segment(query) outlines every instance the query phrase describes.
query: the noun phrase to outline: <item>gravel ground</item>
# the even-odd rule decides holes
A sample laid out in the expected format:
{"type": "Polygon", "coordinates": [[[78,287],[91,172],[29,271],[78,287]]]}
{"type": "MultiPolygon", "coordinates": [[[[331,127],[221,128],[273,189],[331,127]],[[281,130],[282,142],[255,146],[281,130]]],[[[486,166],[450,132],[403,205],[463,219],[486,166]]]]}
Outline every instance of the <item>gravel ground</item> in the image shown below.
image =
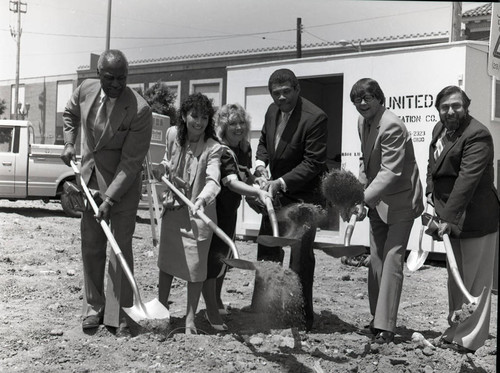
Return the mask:
{"type": "MultiPolygon", "coordinates": [[[[371,343],[370,337],[358,334],[358,329],[370,321],[366,282],[367,268],[345,265],[317,250],[314,290],[316,321],[312,331],[308,334],[292,325],[284,325],[270,313],[252,314],[239,311],[251,300],[255,272],[237,269],[228,271],[222,297],[232,310],[225,320],[229,328],[227,332],[215,332],[204,318],[205,304],[201,300],[196,321],[200,335],[187,336],[183,333],[186,293],[185,282],[175,280],[171,295],[171,324],[157,332],[132,327],[132,333],[117,333],[101,325],[94,333],[84,333],[81,329],[82,275],[81,270],[79,220],[65,216],[58,203],[45,203],[38,201],[0,202],[0,371],[5,372],[214,372],[432,372],[495,372],[497,345],[497,294],[493,295],[493,306],[490,335],[485,346],[474,353],[464,354],[448,349],[435,348],[432,343],[447,326],[446,270],[441,262],[428,262],[416,273],[406,269],[395,343],[381,346],[371,343]],[[411,340],[418,333],[430,342],[411,340]]],[[[137,282],[144,302],[157,296],[157,249],[153,246],[148,210],[139,210],[134,244],[137,282]]],[[[256,260],[256,244],[251,241],[236,241],[242,259],[256,260]]]]}

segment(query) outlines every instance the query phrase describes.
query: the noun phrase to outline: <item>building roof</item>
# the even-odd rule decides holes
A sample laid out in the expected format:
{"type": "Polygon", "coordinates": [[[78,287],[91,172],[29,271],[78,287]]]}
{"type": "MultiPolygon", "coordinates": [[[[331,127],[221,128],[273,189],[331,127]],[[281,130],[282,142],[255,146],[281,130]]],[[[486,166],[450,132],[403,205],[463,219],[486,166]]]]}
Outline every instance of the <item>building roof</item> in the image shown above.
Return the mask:
{"type": "MultiPolygon", "coordinates": [[[[433,42],[439,42],[439,39],[447,38],[449,35],[449,31],[441,31],[437,32],[433,32],[403,35],[370,38],[344,41],[340,42],[335,41],[318,43],[302,44],[302,52],[332,49],[338,49],[337,53],[352,52],[352,46],[361,46],[362,50],[369,49],[377,49],[386,48],[391,45],[411,44],[413,42],[424,41],[433,42]]],[[[129,65],[137,65],[152,64],[193,60],[197,60],[226,57],[246,56],[253,55],[295,51],[296,47],[295,43],[287,46],[281,46],[241,50],[212,52],[208,53],[154,58],[133,60],[129,61],[129,65]]],[[[89,65],[79,66],[77,70],[85,70],[89,69],[89,65]]]]}
{"type": "Polygon", "coordinates": [[[492,9],[492,5],[493,4],[490,3],[483,5],[473,9],[467,11],[462,14],[462,18],[480,17],[483,16],[491,16],[492,9]]]}

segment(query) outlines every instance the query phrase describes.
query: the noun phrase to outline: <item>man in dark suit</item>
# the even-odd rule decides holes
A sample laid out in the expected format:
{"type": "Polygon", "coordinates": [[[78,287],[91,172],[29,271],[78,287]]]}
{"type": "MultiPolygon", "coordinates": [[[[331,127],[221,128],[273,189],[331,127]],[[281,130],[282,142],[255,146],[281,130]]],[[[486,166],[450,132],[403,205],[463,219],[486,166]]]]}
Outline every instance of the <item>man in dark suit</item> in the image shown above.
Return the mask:
{"type": "MultiPolygon", "coordinates": [[[[364,204],[368,206],[368,214],[370,221],[370,256],[368,280],[368,289],[370,308],[373,319],[366,329],[375,335],[375,343],[391,343],[394,338],[403,281],[403,268],[406,249],[414,220],[423,212],[423,195],[411,137],[400,118],[385,108],[385,96],[377,81],[369,78],[357,80],[351,89],[350,98],[360,115],[358,119],[358,129],[363,157],[360,161],[360,181],[365,185],[364,204]]],[[[358,219],[364,218],[364,206],[358,206],[358,219]]]]}
{"type": "MultiPolygon", "coordinates": [[[[327,170],[326,161],[327,117],[323,111],[307,100],[299,96],[300,88],[298,80],[293,72],[287,69],[281,69],[274,72],[269,78],[268,87],[274,102],[268,107],[256,155],[256,175],[266,179],[264,188],[278,199],[278,204],[284,207],[299,202],[321,204],[321,194],[318,188],[322,174],[327,170]]],[[[315,262],[313,247],[317,226],[312,221],[299,242],[291,247],[290,268],[298,274],[302,286],[304,306],[305,326],[307,330],[311,330],[314,318],[313,305],[313,286],[315,262]]],[[[267,247],[259,244],[257,259],[284,263],[284,250],[280,247],[267,247]]],[[[272,229],[268,217],[263,215],[259,235],[272,235],[272,229]]]]}
{"type": "Polygon", "coordinates": [[[499,221],[499,201],[498,194],[494,186],[494,171],[493,166],[494,150],[492,137],[488,129],[469,114],[470,100],[464,91],[455,86],[447,86],[437,96],[435,105],[441,118],[434,128],[429,154],[426,195],[429,203],[435,206],[435,212],[441,221],[438,228],[438,236],[442,237],[445,233],[449,234],[456,261],[466,289],[473,296],[478,297],[484,289],[484,296],[488,298],[483,309],[476,309],[475,316],[457,324],[451,322],[454,311],[460,311],[465,299],[450,271],[448,275],[449,314],[448,319],[450,326],[444,333],[442,337],[443,342],[454,343],[469,350],[475,350],[482,346],[488,337],[491,311],[491,294],[493,279],[495,252],[497,244],[499,221]]]}
{"type": "Polygon", "coordinates": [[[152,112],[145,100],[134,91],[127,87],[128,63],[123,53],[117,50],[109,50],[102,53],[98,61],[98,79],[87,79],[75,90],[67,104],[63,115],[65,147],[61,157],[66,164],[76,159],[75,143],[80,127],[82,132],[82,151],[81,174],[89,188],[97,190],[102,201],[96,216],[90,207],[83,214],[81,219],[82,253],[84,277],[83,329],[97,328],[101,322],[109,326],[118,327],[123,320],[120,316],[120,307],[131,307],[133,303],[132,289],[112,252],[109,259],[108,284],[105,295],[104,285],[107,239],[98,221],[102,219],[110,221],[111,229],[121,250],[130,268],[133,269],[132,239],[135,228],[136,215],[141,192],[141,179],[142,165],[150,144],[152,128],[152,112]]]}

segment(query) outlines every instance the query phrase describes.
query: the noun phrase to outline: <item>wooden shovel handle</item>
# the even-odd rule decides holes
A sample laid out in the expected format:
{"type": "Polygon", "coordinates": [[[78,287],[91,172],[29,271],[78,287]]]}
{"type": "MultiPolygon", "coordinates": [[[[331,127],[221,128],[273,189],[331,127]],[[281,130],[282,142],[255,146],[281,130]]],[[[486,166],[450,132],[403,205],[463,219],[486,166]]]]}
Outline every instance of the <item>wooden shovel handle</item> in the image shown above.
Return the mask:
{"type": "Polygon", "coordinates": [[[450,239],[448,234],[443,234],[443,238],[444,246],[449,266],[450,270],[455,281],[458,286],[463,294],[467,299],[471,303],[475,303],[477,302],[476,298],[471,295],[466,289],[459,272],[455,257],[453,251],[450,239]]]}
{"type": "MultiPolygon", "coordinates": [[[[233,255],[235,259],[239,259],[239,255],[237,249],[233,240],[204,213],[198,210],[195,213],[200,219],[212,229],[214,233],[218,236],[232,249],[233,255]]],[[[162,180],[182,201],[189,207],[194,211],[194,204],[168,180],[166,176],[162,176],[162,180]]]]}
{"type": "Polygon", "coordinates": [[[353,231],[355,227],[357,219],[357,215],[356,214],[352,214],[349,222],[347,226],[344,238],[344,245],[346,246],[350,246],[350,243],[353,231]]]}
{"type": "MultiPolygon", "coordinates": [[[[124,257],[122,252],[111,231],[108,225],[105,221],[101,219],[100,224],[126,276],[133,289],[135,297],[135,304],[140,306],[144,311],[144,306],[141,300],[141,297],[134,277],[124,257]]],[[[71,160],[71,166],[76,175],[79,175],[80,179],[80,183],[86,195],[87,199],[91,205],[94,212],[96,215],[98,212],[98,207],[79,170],[76,164],[71,160]]]]}
{"type": "Polygon", "coordinates": [[[265,202],[271,225],[274,238],[275,237],[279,237],[279,233],[278,224],[276,213],[271,198],[265,198],[265,202]]]}

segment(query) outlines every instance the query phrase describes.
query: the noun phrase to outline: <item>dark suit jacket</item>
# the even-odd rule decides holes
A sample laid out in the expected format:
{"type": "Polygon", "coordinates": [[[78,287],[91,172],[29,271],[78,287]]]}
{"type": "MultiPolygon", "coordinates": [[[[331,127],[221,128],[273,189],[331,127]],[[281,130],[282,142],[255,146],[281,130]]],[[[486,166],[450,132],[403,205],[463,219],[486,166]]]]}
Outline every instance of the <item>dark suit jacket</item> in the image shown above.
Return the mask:
{"type": "Polygon", "coordinates": [[[327,170],[326,163],[327,117],[323,111],[306,99],[300,97],[282,135],[278,146],[275,151],[275,138],[276,130],[280,117],[280,111],[277,105],[271,104],[267,110],[256,155],[256,159],[263,161],[269,167],[273,179],[283,178],[287,187],[286,195],[296,200],[302,200],[309,203],[319,203],[322,195],[318,189],[322,174],[327,170]]]}
{"type": "Polygon", "coordinates": [[[387,217],[387,223],[391,224],[401,221],[411,221],[420,215],[423,211],[422,186],[420,181],[418,167],[416,163],[412,140],[403,122],[394,114],[385,108],[381,108],[373,120],[369,134],[365,133],[367,129],[364,118],[360,116],[358,122],[358,129],[361,141],[363,156],[360,166],[360,180],[366,187],[364,195],[365,201],[369,206],[373,207],[383,202],[388,206],[387,217]]]}
{"type": "Polygon", "coordinates": [[[81,173],[86,183],[95,169],[100,192],[118,202],[113,208],[114,212],[130,209],[137,208],[141,191],[141,174],[143,162],[150,145],[152,129],[152,112],[146,101],[133,90],[127,87],[117,99],[100,139],[95,139],[89,130],[93,123],[89,123],[88,116],[96,99],[100,94],[101,87],[99,79],[87,79],[74,92],[63,113],[65,142],[75,143],[79,128],[81,127],[83,140],[81,173]]]}
{"type": "Polygon", "coordinates": [[[493,156],[494,152],[492,138],[488,129],[469,115],[466,120],[455,132],[451,137],[447,135],[445,146],[438,159],[434,160],[435,144],[443,128],[443,123],[438,122],[434,128],[433,135],[429,150],[429,159],[427,173],[427,185],[426,194],[432,193],[436,212],[440,218],[457,226],[452,232],[452,236],[463,238],[479,237],[497,231],[499,222],[499,201],[498,194],[494,186],[493,156]]]}

